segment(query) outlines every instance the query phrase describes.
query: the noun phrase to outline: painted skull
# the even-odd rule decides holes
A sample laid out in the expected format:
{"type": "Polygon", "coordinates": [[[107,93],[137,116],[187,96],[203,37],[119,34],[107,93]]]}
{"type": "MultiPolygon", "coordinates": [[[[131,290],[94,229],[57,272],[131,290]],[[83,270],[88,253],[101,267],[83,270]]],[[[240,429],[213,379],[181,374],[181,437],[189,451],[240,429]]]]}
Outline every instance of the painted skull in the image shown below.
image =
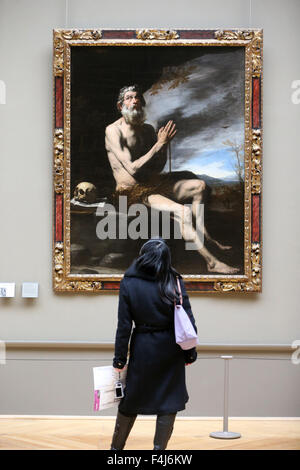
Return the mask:
{"type": "Polygon", "coordinates": [[[74,197],[76,201],[87,203],[92,203],[96,202],[96,195],[97,191],[96,187],[92,183],[86,182],[80,182],[76,187],[74,193],[74,197]]]}

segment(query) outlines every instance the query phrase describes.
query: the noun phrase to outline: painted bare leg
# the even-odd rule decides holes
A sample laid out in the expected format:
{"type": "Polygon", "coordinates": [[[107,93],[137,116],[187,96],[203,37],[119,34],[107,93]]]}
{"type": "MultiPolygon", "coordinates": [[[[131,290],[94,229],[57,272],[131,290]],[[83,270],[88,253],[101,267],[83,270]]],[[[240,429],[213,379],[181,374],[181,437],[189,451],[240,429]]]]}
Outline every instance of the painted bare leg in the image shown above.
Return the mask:
{"type": "MultiPolygon", "coordinates": [[[[195,218],[197,221],[197,205],[203,202],[203,197],[206,186],[206,184],[203,180],[195,179],[191,179],[189,180],[181,180],[176,182],[174,186],[174,194],[179,202],[183,202],[188,198],[193,198],[192,207],[192,211],[195,218]]],[[[224,250],[228,250],[233,247],[229,245],[224,245],[219,242],[211,237],[204,225],[204,235],[206,239],[215,244],[219,249],[224,250]]]]}
{"type": "Polygon", "coordinates": [[[198,236],[197,231],[193,228],[191,212],[188,206],[181,205],[159,194],[153,194],[148,197],[148,204],[156,210],[173,212],[175,219],[179,224],[180,231],[182,236],[185,241],[193,242],[195,245],[198,252],[206,261],[208,271],[229,274],[238,272],[240,269],[231,267],[220,261],[207,250],[198,236]]]}
{"type": "MultiPolygon", "coordinates": [[[[204,225],[204,234],[205,238],[216,245],[220,249],[225,251],[230,249],[233,247],[230,245],[224,245],[219,242],[211,237],[211,236],[207,231],[206,227],[204,225]]],[[[202,198],[193,198],[192,207],[192,211],[195,218],[197,221],[197,209],[199,203],[200,205],[202,198]]]]}
{"type": "Polygon", "coordinates": [[[198,249],[199,254],[203,256],[207,264],[207,268],[208,272],[214,272],[228,274],[233,274],[238,272],[240,268],[235,268],[228,265],[220,261],[207,250],[198,236],[197,231],[193,228],[191,215],[190,210],[187,206],[182,206],[181,215],[175,213],[175,217],[178,221],[183,238],[187,241],[193,241],[198,249]]]}

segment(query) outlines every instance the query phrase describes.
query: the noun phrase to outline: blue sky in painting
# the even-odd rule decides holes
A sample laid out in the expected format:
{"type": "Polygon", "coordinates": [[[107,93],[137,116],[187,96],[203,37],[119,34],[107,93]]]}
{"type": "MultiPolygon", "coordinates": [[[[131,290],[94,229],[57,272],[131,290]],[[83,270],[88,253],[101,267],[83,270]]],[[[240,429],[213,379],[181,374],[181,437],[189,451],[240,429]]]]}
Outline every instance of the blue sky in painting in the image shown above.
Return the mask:
{"type": "Polygon", "coordinates": [[[186,165],[182,165],[182,166],[176,169],[180,170],[183,169],[195,172],[197,174],[205,174],[212,177],[224,179],[236,179],[234,171],[234,155],[231,150],[224,146],[224,149],[219,149],[214,151],[208,150],[203,151],[199,156],[197,155],[188,160],[186,165]]]}

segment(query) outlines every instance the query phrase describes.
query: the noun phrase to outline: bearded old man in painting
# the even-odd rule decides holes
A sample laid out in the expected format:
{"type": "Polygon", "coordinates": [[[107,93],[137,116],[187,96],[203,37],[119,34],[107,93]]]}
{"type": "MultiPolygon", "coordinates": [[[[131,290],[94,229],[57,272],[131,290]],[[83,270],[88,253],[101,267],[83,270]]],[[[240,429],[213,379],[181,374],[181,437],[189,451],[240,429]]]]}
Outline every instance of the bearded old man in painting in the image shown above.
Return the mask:
{"type": "MultiPolygon", "coordinates": [[[[113,200],[116,205],[119,195],[126,195],[129,206],[134,203],[141,203],[156,210],[171,212],[179,224],[181,235],[185,241],[193,241],[199,254],[205,259],[208,272],[230,274],[238,272],[238,268],[231,267],[220,261],[208,251],[202,242],[193,226],[192,213],[196,219],[198,205],[203,201],[205,182],[189,171],[184,171],[169,173],[161,173],[167,161],[167,145],[174,137],[177,131],[175,123],[171,120],[164,126],[160,128],[157,135],[153,127],[145,122],[144,108],[146,103],[137,85],[123,87],[120,91],[117,106],[123,116],[105,128],[105,144],[108,157],[116,183],[113,200]],[[187,205],[187,201],[192,201],[191,208],[187,205]]],[[[204,236],[223,250],[230,249],[230,246],[225,246],[210,237],[204,225],[204,236]]]]}

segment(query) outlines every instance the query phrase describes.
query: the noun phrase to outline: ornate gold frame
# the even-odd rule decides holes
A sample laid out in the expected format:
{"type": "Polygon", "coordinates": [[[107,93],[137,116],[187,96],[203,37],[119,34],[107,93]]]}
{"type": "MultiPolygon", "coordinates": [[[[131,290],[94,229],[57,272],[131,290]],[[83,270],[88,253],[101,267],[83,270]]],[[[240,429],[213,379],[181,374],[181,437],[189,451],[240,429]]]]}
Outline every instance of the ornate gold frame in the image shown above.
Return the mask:
{"type": "Polygon", "coordinates": [[[224,46],[245,48],[245,198],[244,229],[245,233],[244,244],[245,251],[243,275],[184,275],[185,282],[188,292],[262,292],[262,259],[261,214],[262,158],[262,67],[263,31],[258,29],[236,30],[179,30],[175,31],[157,30],[53,30],[54,122],[53,136],[54,140],[54,223],[53,246],[53,287],[55,291],[90,292],[105,292],[119,289],[119,284],[123,275],[80,275],[70,274],[70,132],[71,128],[70,109],[71,47],[87,46],[150,46],[224,46]]]}

